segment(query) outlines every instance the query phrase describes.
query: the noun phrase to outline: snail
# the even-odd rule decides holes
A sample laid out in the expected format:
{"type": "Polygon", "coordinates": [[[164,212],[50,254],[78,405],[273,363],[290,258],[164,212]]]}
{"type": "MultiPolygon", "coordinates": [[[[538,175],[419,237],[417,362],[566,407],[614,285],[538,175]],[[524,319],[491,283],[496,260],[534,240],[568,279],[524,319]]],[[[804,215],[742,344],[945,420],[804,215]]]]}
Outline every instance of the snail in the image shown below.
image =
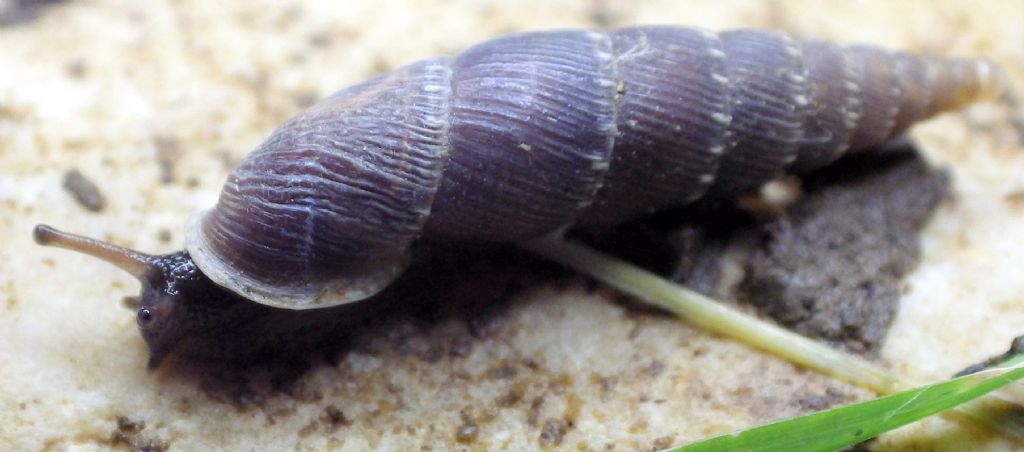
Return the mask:
{"type": "Polygon", "coordinates": [[[424,59],[338,92],[284,123],[230,173],[215,207],[192,216],[186,227],[184,250],[156,257],[39,225],[33,233],[38,243],[72,249],[105,260],[135,276],[142,284],[136,317],[155,367],[170,352],[215,332],[289,328],[272,325],[274,316],[361,301],[385,289],[408,265],[411,245],[425,241],[519,242],[557,233],[572,225],[601,227],[708,196],[731,196],[755,189],[785,172],[805,173],[827,165],[845,154],[875,150],[919,120],[998,94],[1005,83],[998,66],[984,60],[919,56],[863,45],[844,47],[820,41],[798,41],[779,31],[744,29],[718,33],[699,29],[667,26],[626,28],[608,32],[569,30],[523,33],[490,40],[457,54],[424,59]]]}

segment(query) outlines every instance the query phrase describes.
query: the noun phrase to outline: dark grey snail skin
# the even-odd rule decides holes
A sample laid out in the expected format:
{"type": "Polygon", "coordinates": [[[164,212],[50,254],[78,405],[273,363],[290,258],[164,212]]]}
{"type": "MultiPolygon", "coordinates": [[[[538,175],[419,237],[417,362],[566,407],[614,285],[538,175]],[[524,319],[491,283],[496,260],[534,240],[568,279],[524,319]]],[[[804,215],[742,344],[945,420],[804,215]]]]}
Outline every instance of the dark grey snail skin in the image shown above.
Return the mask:
{"type": "Polygon", "coordinates": [[[190,219],[186,234],[186,255],[204,278],[240,299],[289,310],[326,307],[364,299],[383,289],[405,268],[411,244],[418,241],[518,242],[557,233],[572,225],[603,226],[690,202],[703,196],[729,196],[755,189],[786,171],[801,173],[825,166],[847,153],[876,149],[915,122],[1001,92],[1003,80],[999,69],[988,61],[917,56],[866,46],[844,47],[817,41],[797,41],[780,32],[765,30],[710,31],[676,27],[636,27],[606,33],[573,30],[528,33],[493,39],[454,55],[425,59],[336,93],[282,125],[229,175],[216,207],[190,219]]]}

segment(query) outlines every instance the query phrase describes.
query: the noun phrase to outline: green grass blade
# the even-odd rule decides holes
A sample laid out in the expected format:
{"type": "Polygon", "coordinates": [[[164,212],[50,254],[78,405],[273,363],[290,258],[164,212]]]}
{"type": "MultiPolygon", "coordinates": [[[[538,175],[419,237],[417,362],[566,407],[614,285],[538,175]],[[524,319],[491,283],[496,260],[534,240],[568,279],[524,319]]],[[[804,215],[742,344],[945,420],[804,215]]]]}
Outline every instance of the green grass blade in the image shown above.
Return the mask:
{"type": "MultiPolygon", "coordinates": [[[[1024,411],[1019,404],[1010,400],[1021,400],[1020,395],[1006,394],[1009,398],[990,396],[982,397],[961,405],[950,411],[944,413],[946,417],[972,422],[976,424],[986,426],[1009,437],[1021,439],[1024,428],[1024,411]]],[[[1024,366],[1024,354],[1011,356],[990,368],[1007,368],[1024,366]]],[[[1020,387],[1014,387],[1015,391],[1020,387]]]]}
{"type": "Polygon", "coordinates": [[[1024,377],[1024,364],[1013,368],[989,370],[859,403],[845,406],[713,438],[673,449],[678,452],[693,452],[734,450],[755,451],[798,450],[803,451],[828,451],[856,444],[907,424],[955,407],[1020,379],[1024,377]]]}

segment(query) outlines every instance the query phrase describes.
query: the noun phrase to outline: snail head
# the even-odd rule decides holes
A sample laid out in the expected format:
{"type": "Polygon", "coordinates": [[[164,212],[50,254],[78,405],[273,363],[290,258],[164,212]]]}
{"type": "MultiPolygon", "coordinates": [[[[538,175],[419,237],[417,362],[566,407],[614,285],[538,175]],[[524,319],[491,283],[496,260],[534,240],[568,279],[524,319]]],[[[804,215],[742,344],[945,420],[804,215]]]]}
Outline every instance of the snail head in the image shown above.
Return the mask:
{"type": "Polygon", "coordinates": [[[45,225],[37,225],[33,232],[35,241],[41,245],[65,248],[95,257],[114,265],[135,277],[141,284],[140,295],[126,298],[136,310],[137,324],[150,352],[148,367],[153,370],[172,352],[207,335],[211,330],[220,329],[240,320],[233,317],[240,305],[245,306],[235,295],[211,282],[194,263],[185,250],[164,255],[150,255],[94,239],[64,232],[45,225]]]}

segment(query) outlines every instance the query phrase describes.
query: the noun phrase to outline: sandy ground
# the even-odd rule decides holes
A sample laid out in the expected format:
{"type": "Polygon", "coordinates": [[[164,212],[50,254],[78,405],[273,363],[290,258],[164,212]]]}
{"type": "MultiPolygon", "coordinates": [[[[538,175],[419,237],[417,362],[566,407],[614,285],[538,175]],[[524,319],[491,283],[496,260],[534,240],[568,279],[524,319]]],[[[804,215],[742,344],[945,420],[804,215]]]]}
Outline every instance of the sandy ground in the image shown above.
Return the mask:
{"type": "MultiPolygon", "coordinates": [[[[131,315],[118,300],[136,291],[136,283],[113,267],[70,253],[36,247],[30,240],[31,227],[40,221],[154,253],[180,248],[184,221],[191,212],[212,205],[228,169],[276,125],[316,99],[383,70],[434,54],[452,52],[489,37],[515,31],[559,27],[604,27],[648,23],[688,24],[718,29],[746,26],[783,28],[798,36],[876,43],[896,48],[959,55],[985,55],[1006,66],[1016,88],[1024,87],[1024,7],[1018,1],[820,2],[525,1],[502,3],[475,0],[441,1],[348,2],[172,1],[141,2],[98,0],[56,4],[19,23],[0,28],[0,354],[0,442],[21,450],[79,450],[151,446],[185,451],[213,447],[236,449],[526,449],[629,450],[659,448],[867,397],[867,393],[760,354],[744,346],[696,331],[671,317],[627,307],[605,291],[590,292],[581,284],[531,289],[482,321],[394,322],[384,326],[336,364],[322,364],[283,383],[269,375],[198,375],[170,370],[146,373],[144,348],[131,315]],[[77,167],[107,198],[100,213],[85,210],[61,186],[62,174],[77,167]]],[[[942,117],[916,128],[915,135],[932,161],[954,168],[956,200],[942,208],[924,234],[924,264],[906,281],[906,296],[881,360],[895,372],[915,381],[934,381],[1006,349],[1012,337],[1024,333],[1024,152],[1021,111],[1005,101],[942,117]]],[[[1010,450],[1012,444],[938,418],[892,433],[873,446],[880,450],[1010,450]]]]}

